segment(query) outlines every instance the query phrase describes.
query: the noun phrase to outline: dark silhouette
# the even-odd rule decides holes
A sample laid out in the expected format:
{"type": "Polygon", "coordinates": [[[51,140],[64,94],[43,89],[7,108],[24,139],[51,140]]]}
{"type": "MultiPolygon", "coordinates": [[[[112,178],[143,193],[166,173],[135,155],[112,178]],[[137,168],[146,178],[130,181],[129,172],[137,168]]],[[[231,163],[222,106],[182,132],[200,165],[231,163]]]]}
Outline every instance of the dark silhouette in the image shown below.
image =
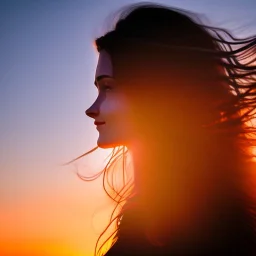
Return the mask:
{"type": "MultiPolygon", "coordinates": [[[[117,191],[107,182],[110,189],[107,193],[119,205],[123,203],[123,208],[112,221],[117,223],[112,246],[105,256],[127,255],[256,255],[255,214],[255,194],[253,190],[253,171],[255,167],[252,150],[254,143],[255,128],[248,122],[253,119],[256,103],[256,68],[255,63],[256,37],[241,39],[234,38],[227,30],[206,26],[200,21],[199,16],[187,11],[151,4],[132,5],[123,9],[113,29],[95,41],[98,51],[106,50],[111,57],[116,85],[127,97],[131,107],[132,135],[122,147],[114,147],[112,162],[124,160],[130,149],[133,157],[134,167],[134,182],[126,182],[122,190],[117,191]]],[[[114,165],[109,165],[103,170],[105,177],[113,175],[109,172],[114,165]]],[[[86,114],[95,118],[97,113],[89,109],[86,114]]]]}

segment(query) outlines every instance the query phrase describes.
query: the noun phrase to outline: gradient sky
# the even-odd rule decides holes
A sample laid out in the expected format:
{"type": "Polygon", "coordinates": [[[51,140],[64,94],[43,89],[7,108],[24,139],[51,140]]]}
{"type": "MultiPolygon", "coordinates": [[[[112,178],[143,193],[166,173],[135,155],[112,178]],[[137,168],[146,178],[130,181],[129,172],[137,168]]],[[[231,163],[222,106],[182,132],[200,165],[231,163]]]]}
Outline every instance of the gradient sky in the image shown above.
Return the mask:
{"type": "MultiPolygon", "coordinates": [[[[140,1],[114,0],[0,0],[0,165],[0,256],[18,255],[71,256],[92,255],[97,236],[106,222],[110,208],[100,212],[94,220],[94,230],[91,223],[93,212],[107,202],[101,184],[101,179],[91,183],[82,182],[74,173],[71,167],[60,167],[60,164],[70,160],[95,146],[98,134],[92,120],[83,113],[95,100],[97,92],[93,82],[97,59],[97,55],[92,45],[94,39],[106,31],[105,20],[108,15],[128,3],[135,3],[140,1]]],[[[234,30],[236,36],[256,35],[256,1],[252,0],[170,0],[168,1],[152,1],[186,9],[205,14],[210,24],[224,27],[234,30]]],[[[103,160],[109,151],[100,150],[88,157],[85,163],[88,168],[95,172],[104,166],[103,160]]]]}

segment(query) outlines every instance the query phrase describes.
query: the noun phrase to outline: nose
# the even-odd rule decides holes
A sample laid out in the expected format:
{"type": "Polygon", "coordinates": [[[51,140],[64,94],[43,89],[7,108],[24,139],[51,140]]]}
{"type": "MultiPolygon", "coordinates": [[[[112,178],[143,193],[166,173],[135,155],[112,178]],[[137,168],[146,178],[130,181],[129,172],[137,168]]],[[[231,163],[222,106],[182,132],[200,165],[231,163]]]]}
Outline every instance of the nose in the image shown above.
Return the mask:
{"type": "Polygon", "coordinates": [[[96,103],[96,101],[93,105],[92,103],[92,106],[88,108],[85,112],[86,115],[92,118],[94,118],[99,115],[99,109],[95,103],[96,103]]]}

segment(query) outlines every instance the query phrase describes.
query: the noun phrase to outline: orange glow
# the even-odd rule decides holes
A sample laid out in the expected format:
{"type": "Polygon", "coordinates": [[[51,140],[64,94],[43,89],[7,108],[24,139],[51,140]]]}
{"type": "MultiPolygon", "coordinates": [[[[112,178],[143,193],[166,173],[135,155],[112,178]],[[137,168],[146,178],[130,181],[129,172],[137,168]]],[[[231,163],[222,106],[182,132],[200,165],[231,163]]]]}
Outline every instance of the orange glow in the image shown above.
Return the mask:
{"type": "Polygon", "coordinates": [[[35,256],[33,255],[42,256],[46,256],[44,255],[50,256],[57,255],[68,256],[73,255],[80,256],[91,255],[91,253],[89,252],[85,252],[76,248],[71,246],[65,245],[65,241],[49,241],[45,240],[39,241],[31,239],[32,240],[25,240],[19,239],[21,240],[13,241],[14,240],[8,241],[1,241],[0,246],[1,247],[0,251],[1,255],[10,256],[35,256]]]}
{"type": "Polygon", "coordinates": [[[70,169],[66,171],[59,172],[62,184],[60,187],[55,180],[56,187],[54,189],[50,188],[43,191],[37,190],[31,190],[29,195],[14,195],[11,201],[2,202],[0,214],[0,256],[88,256],[93,256],[97,238],[109,221],[109,217],[112,212],[112,208],[109,204],[110,201],[103,190],[101,178],[92,183],[87,183],[79,179],[70,169]]]}

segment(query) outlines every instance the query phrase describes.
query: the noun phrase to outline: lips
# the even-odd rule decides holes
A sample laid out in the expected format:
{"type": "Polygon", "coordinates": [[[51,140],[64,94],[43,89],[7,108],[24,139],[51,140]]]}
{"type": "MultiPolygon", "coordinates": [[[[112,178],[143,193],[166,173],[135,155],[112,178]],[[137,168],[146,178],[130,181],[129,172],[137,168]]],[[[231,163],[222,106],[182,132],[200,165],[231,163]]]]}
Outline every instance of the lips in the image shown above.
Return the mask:
{"type": "Polygon", "coordinates": [[[99,122],[95,121],[94,124],[97,125],[101,125],[106,123],[104,122],[99,122]]]}

